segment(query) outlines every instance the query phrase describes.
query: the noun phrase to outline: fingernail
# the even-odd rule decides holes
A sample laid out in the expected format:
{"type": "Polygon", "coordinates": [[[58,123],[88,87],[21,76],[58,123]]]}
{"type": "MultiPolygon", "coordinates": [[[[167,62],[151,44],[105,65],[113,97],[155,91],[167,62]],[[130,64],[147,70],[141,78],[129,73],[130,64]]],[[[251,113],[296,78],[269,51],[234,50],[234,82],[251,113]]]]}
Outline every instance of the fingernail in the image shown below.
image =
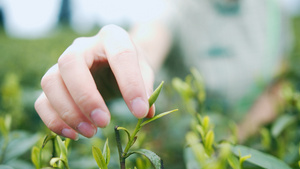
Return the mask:
{"type": "Polygon", "coordinates": [[[97,109],[93,110],[91,114],[91,118],[94,123],[95,124],[99,127],[104,128],[102,127],[106,127],[109,123],[110,121],[110,117],[109,113],[106,112],[100,109],[97,109]]]}
{"type": "Polygon", "coordinates": [[[77,141],[78,139],[78,134],[74,131],[72,129],[64,128],[62,131],[62,136],[69,138],[70,138],[77,141]]]}
{"type": "Polygon", "coordinates": [[[81,122],[77,127],[78,131],[83,135],[87,137],[91,137],[95,135],[96,133],[96,128],[92,125],[86,122],[81,122]]]}
{"type": "Polygon", "coordinates": [[[131,101],[131,110],[135,117],[136,116],[138,118],[144,118],[147,114],[149,110],[148,105],[148,103],[147,103],[139,97],[135,98],[135,99],[131,101]]]}

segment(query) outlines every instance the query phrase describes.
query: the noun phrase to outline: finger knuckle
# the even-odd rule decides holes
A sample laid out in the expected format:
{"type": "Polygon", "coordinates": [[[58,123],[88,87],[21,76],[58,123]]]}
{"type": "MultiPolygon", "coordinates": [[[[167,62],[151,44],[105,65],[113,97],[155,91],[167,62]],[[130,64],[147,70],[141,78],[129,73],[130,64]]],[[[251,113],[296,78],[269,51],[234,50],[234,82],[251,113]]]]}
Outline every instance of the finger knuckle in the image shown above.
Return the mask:
{"type": "Polygon", "coordinates": [[[76,121],[80,120],[80,119],[79,113],[81,112],[74,110],[70,109],[65,111],[60,112],[60,115],[59,113],[60,118],[69,124],[69,125],[74,126],[79,122],[76,121]]]}
{"type": "Polygon", "coordinates": [[[136,56],[136,52],[132,49],[119,47],[120,48],[116,48],[115,53],[116,51],[115,55],[113,55],[111,59],[113,59],[117,62],[125,62],[127,60],[131,60],[129,59],[135,56],[136,56]]]}
{"type": "Polygon", "coordinates": [[[66,52],[68,53],[65,53],[59,57],[58,62],[58,67],[61,68],[62,68],[72,63],[74,58],[75,53],[71,52],[66,52]]]}
{"type": "Polygon", "coordinates": [[[87,37],[78,37],[80,38],[76,38],[73,42],[72,45],[69,46],[66,50],[58,59],[58,67],[61,68],[63,67],[71,64],[78,59],[78,57],[83,55],[87,52],[88,48],[89,45],[90,47],[90,42],[87,37]]]}
{"type": "Polygon", "coordinates": [[[55,79],[55,75],[53,74],[47,74],[43,76],[41,80],[41,86],[44,91],[52,87],[50,86],[53,86],[53,84],[56,80],[55,79]]]}
{"type": "Polygon", "coordinates": [[[68,112],[71,112],[69,111],[64,111],[64,112],[60,114],[61,119],[65,120],[70,119],[72,119],[72,114],[68,112]]]}
{"type": "Polygon", "coordinates": [[[88,113],[89,109],[92,109],[92,106],[96,104],[92,101],[95,100],[99,100],[95,98],[94,95],[87,92],[83,92],[85,93],[81,93],[76,99],[78,101],[76,101],[79,107],[80,107],[83,112],[88,113]]]}
{"type": "Polygon", "coordinates": [[[55,119],[50,119],[49,121],[44,124],[52,131],[56,133],[60,133],[60,121],[55,119]]]}
{"type": "Polygon", "coordinates": [[[35,101],[34,106],[35,110],[39,113],[41,108],[43,104],[42,100],[39,98],[35,101]]]}

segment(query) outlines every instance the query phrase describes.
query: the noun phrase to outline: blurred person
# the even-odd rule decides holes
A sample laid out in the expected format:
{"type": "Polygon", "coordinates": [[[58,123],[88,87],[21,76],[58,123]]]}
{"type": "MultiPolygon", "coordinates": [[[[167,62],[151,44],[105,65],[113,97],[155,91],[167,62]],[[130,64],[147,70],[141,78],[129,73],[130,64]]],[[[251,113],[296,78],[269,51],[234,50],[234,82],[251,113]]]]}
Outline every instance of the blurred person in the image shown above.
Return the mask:
{"type": "Polygon", "coordinates": [[[180,62],[168,68],[171,72],[179,74],[191,66],[197,67],[203,76],[208,93],[216,93],[225,100],[228,105],[235,106],[244,98],[251,93],[258,83],[264,84],[266,91],[262,91],[247,115],[245,121],[240,124],[239,140],[242,141],[257,130],[259,126],[268,122],[275,118],[276,106],[280,102],[279,85],[275,84],[268,88],[277,72],[286,50],[288,39],[286,35],[288,29],[284,27],[283,11],[279,5],[279,1],[269,0],[178,0],[169,2],[168,8],[160,18],[156,17],[135,25],[128,32],[116,25],[106,25],[95,36],[78,38],[65,51],[60,57],[57,63],[47,71],[41,81],[43,92],[34,105],[39,115],[48,128],[58,134],[73,139],[78,138],[78,133],[91,138],[96,132],[98,127],[104,127],[109,124],[111,116],[104,100],[121,94],[131,113],[138,118],[153,117],[155,109],[153,105],[150,109],[147,101],[153,90],[153,84],[155,80],[155,76],[162,66],[172,46],[178,45],[182,54],[180,58],[175,57],[169,59],[180,62]]]}

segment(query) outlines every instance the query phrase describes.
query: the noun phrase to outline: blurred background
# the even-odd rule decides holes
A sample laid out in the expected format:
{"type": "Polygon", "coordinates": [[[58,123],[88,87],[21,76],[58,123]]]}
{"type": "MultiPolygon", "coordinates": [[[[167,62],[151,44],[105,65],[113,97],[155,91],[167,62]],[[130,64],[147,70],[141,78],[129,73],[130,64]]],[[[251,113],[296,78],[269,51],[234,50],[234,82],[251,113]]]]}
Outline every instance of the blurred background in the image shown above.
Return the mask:
{"type": "MultiPolygon", "coordinates": [[[[152,18],[159,17],[167,10],[168,6],[160,0],[153,0],[151,1],[143,0],[44,0],[0,0],[0,116],[3,117],[8,114],[12,116],[11,131],[21,131],[14,135],[16,140],[10,148],[13,150],[15,145],[29,143],[23,146],[24,150],[15,153],[15,158],[7,159],[1,159],[1,150],[0,153],[0,164],[6,164],[15,165],[15,168],[34,168],[30,161],[30,149],[43,135],[47,130],[36,113],[33,106],[34,102],[41,92],[40,80],[43,75],[52,65],[56,63],[58,58],[65,49],[72,43],[75,38],[82,36],[90,36],[96,34],[103,25],[110,24],[116,24],[128,30],[134,23],[146,21],[152,18]]],[[[167,130],[161,130],[156,126],[151,130],[152,135],[148,140],[148,147],[153,147],[159,151],[163,149],[164,152],[157,152],[164,157],[167,166],[176,169],[180,169],[184,168],[183,158],[181,155],[183,147],[180,141],[184,140],[184,133],[187,129],[185,128],[180,131],[173,131],[179,128],[172,128],[172,124],[168,124],[173,120],[183,120],[178,117],[171,117],[163,122],[155,124],[167,130]],[[170,129],[173,134],[171,137],[173,144],[169,142],[163,142],[162,137],[168,133],[167,129],[170,129]]],[[[289,56],[286,77],[294,83],[297,88],[300,88],[300,0],[281,0],[281,4],[285,7],[289,15],[294,42],[289,56]]],[[[74,143],[73,154],[70,158],[77,159],[73,161],[73,166],[80,168],[95,168],[96,164],[91,155],[91,144],[102,144],[104,138],[112,132],[108,129],[98,133],[98,137],[90,140],[83,138],[80,142],[74,143]]],[[[126,126],[128,122],[132,123],[135,119],[130,118],[124,120],[124,116],[118,116],[109,127],[112,127],[117,120],[118,124],[126,126]]],[[[124,111],[118,105],[115,111],[124,111]]],[[[112,162],[112,166],[117,165],[117,162],[112,162]]],[[[168,86],[165,91],[169,92],[168,86]]]]}

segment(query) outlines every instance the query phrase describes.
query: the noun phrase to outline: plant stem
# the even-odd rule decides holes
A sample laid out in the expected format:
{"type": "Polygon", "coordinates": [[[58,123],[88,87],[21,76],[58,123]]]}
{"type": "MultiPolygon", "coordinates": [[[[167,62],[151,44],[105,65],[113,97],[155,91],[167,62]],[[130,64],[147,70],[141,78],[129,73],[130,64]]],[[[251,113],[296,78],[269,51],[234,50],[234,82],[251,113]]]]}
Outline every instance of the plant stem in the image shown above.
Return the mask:
{"type": "Polygon", "coordinates": [[[115,132],[116,140],[119,156],[120,165],[121,169],[125,169],[125,160],[128,156],[128,152],[131,147],[136,139],[136,135],[139,131],[141,127],[141,125],[143,121],[143,119],[139,119],[137,123],[134,131],[130,137],[130,138],[123,152],[122,146],[120,134],[118,128],[118,126],[115,127],[115,132]]]}
{"type": "Polygon", "coordinates": [[[128,152],[130,148],[133,144],[133,143],[135,140],[136,135],[139,131],[141,127],[142,126],[140,126],[143,121],[143,119],[139,119],[136,125],[134,132],[132,134],[130,139],[125,148],[122,156],[125,157],[126,157],[128,152]]]}
{"type": "Polygon", "coordinates": [[[123,152],[122,147],[120,135],[118,128],[118,126],[116,126],[114,130],[115,130],[116,141],[118,150],[120,165],[121,169],[125,169],[125,161],[123,157],[122,156],[123,152]]]}
{"type": "Polygon", "coordinates": [[[70,169],[70,168],[67,161],[63,161],[64,165],[64,166],[66,169],[70,169]]]}

